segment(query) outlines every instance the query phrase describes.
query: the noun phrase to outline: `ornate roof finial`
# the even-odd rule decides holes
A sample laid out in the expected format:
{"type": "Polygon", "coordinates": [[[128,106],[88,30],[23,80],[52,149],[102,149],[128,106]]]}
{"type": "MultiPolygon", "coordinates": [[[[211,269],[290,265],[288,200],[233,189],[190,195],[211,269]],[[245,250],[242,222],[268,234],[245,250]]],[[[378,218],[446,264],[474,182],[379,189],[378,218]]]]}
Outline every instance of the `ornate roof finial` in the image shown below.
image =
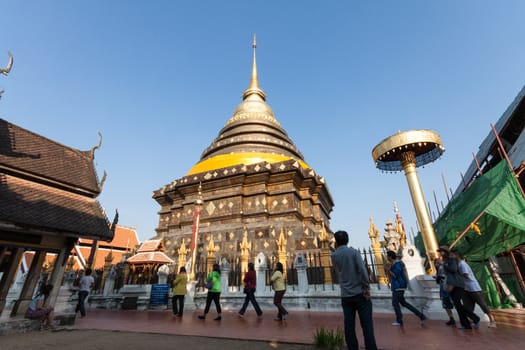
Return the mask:
{"type": "Polygon", "coordinates": [[[11,70],[13,65],[13,58],[12,54],[8,51],[7,50],[7,54],[9,58],[8,64],[7,64],[6,68],[0,68],[0,74],[6,75],[6,77],[11,70]]]}
{"type": "Polygon", "coordinates": [[[259,96],[264,100],[266,99],[266,95],[262,89],[259,86],[257,70],[256,61],[256,34],[254,34],[252,46],[253,48],[253,58],[251,78],[249,88],[244,91],[243,95],[243,99],[246,100],[250,96],[255,94],[259,96]]]}

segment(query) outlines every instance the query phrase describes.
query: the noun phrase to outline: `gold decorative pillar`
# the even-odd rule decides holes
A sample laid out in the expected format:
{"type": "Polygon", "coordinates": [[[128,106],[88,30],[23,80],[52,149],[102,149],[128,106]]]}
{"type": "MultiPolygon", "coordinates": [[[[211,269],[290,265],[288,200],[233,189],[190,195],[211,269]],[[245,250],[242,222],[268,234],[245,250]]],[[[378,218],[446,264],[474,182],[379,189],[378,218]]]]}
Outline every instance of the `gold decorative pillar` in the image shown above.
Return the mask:
{"type": "Polygon", "coordinates": [[[246,228],[244,231],[243,238],[240,245],[241,253],[241,271],[243,276],[248,269],[248,264],[250,255],[250,251],[252,248],[252,244],[248,240],[248,234],[246,228]]]}
{"type": "Polygon", "coordinates": [[[186,247],[184,240],[184,238],[182,238],[181,241],[181,245],[179,249],[178,250],[178,267],[177,274],[181,267],[185,267],[187,259],[187,256],[188,250],[186,247]]]}
{"type": "Polygon", "coordinates": [[[211,234],[207,248],[207,259],[206,257],[207,268],[208,274],[213,268],[213,263],[214,265],[216,261],[215,258],[215,251],[216,253],[218,247],[215,247],[213,237],[211,234]]]}
{"type": "Polygon", "coordinates": [[[388,285],[388,280],[386,276],[384,263],[382,254],[381,249],[380,236],[379,231],[373,222],[373,218],[370,216],[370,227],[368,233],[371,240],[371,245],[374,256],[376,261],[378,284],[388,285]]]}
{"type": "Polygon", "coordinates": [[[321,265],[323,266],[324,276],[324,284],[332,284],[331,263],[330,242],[330,238],[327,232],[323,221],[322,226],[321,233],[319,237],[321,254],[321,265]]]}
{"type": "Polygon", "coordinates": [[[287,262],[287,242],[285,234],[284,227],[282,227],[281,230],[278,240],[276,242],[277,245],[278,261],[282,263],[283,267],[283,273],[284,279],[286,282],[287,262]]]}
{"type": "Polygon", "coordinates": [[[384,140],[375,147],[372,152],[372,156],[376,164],[377,168],[387,171],[404,171],[407,181],[427,255],[431,269],[430,273],[435,275],[436,271],[433,262],[437,254],[438,245],[433,228],[429,212],[418,177],[416,168],[434,161],[440,157],[444,151],[444,147],[438,134],[430,130],[410,130],[412,131],[400,132],[384,140]]]}

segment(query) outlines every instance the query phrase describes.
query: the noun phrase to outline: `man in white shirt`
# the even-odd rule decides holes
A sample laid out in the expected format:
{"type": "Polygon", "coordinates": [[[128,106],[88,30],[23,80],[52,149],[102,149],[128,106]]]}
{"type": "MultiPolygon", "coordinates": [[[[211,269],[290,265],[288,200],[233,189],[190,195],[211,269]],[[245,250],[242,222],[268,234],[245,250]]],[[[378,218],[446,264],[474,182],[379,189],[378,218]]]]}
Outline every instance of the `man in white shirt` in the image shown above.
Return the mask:
{"type": "Polygon", "coordinates": [[[456,255],[458,263],[458,270],[460,274],[464,277],[465,291],[462,299],[464,307],[468,310],[473,311],[475,307],[475,304],[478,304],[483,311],[489,318],[490,322],[488,327],[497,328],[496,323],[494,317],[493,317],[483,295],[482,289],[479,283],[475,277],[473,271],[464,259],[462,255],[457,251],[453,251],[456,255]]]}
{"type": "Polygon", "coordinates": [[[79,290],[78,297],[79,295],[78,303],[76,308],[76,312],[81,312],[81,318],[86,317],[85,305],[85,301],[89,293],[95,282],[93,277],[91,275],[92,271],[91,267],[85,270],[85,275],[80,279],[79,284],[79,290]]]}

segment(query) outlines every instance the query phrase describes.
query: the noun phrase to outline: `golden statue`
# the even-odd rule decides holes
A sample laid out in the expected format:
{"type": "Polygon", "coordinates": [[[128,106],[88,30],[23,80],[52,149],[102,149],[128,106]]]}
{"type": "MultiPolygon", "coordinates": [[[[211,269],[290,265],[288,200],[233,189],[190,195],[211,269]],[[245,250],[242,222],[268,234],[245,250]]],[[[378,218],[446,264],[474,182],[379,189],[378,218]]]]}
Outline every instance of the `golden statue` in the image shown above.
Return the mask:
{"type": "Polygon", "coordinates": [[[209,243],[206,250],[207,252],[207,259],[206,257],[207,265],[207,270],[208,272],[212,271],[213,267],[213,265],[216,261],[215,256],[216,251],[218,251],[218,247],[215,246],[214,242],[213,235],[211,235],[209,241],[209,243]]]}
{"type": "Polygon", "coordinates": [[[370,227],[368,233],[372,243],[371,244],[372,249],[376,261],[378,282],[380,284],[387,285],[388,281],[386,277],[382,252],[381,249],[380,232],[375,225],[372,216],[370,218],[370,227]]]}

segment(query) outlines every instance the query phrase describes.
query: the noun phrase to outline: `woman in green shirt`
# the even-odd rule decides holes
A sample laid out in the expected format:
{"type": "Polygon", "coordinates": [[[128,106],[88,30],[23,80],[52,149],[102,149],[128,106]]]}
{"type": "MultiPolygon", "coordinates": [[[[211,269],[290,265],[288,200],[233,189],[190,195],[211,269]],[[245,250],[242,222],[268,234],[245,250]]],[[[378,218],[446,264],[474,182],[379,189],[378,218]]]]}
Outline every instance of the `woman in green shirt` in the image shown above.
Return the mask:
{"type": "Polygon", "coordinates": [[[220,267],[216,262],[213,266],[213,270],[209,274],[205,282],[212,282],[212,287],[208,291],[204,313],[203,315],[199,315],[198,318],[205,320],[206,316],[209,311],[212,301],[214,301],[218,316],[213,320],[217,321],[221,321],[221,313],[220,298],[221,288],[220,267]]]}

